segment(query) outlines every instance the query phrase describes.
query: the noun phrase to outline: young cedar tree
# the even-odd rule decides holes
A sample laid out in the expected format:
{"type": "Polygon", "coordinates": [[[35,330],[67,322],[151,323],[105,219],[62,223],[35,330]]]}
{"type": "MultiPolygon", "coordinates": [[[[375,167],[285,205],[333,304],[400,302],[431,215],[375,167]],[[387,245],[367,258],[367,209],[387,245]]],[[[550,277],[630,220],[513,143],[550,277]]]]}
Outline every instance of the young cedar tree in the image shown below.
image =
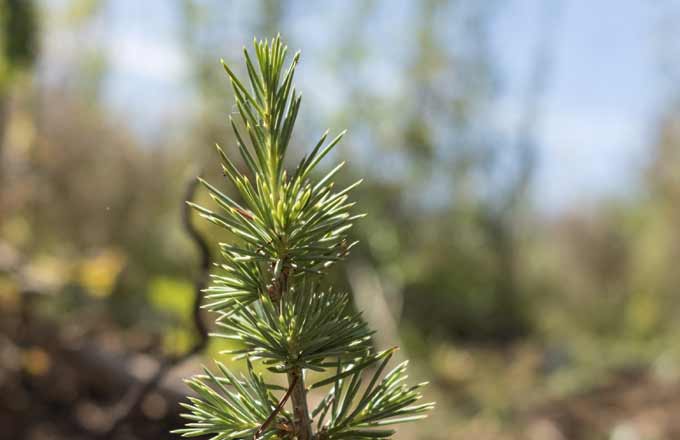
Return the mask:
{"type": "Polygon", "coordinates": [[[239,117],[231,122],[241,160],[236,163],[218,146],[223,172],[239,194],[234,199],[201,179],[219,209],[213,210],[191,204],[201,216],[233,233],[234,242],[219,244],[223,259],[206,292],[206,308],[217,314],[218,337],[232,341],[237,348],[226,352],[246,361],[248,373],[236,375],[221,363],[186,381],[196,395],[188,397],[185,428],[173,431],[186,437],[207,436],[213,439],[370,439],[391,437],[394,432],[386,426],[424,418],[434,404],[417,404],[423,384],[406,386],[406,361],[387,371],[387,367],[395,349],[376,352],[371,343],[372,332],[352,305],[348,293],[334,291],[322,281],[329,266],[344,258],[355,244],[347,235],[354,221],[363,215],[352,214],[354,203],[349,201],[349,193],[359,182],[337,191],[332,178],[343,166],[342,162],[319,179],[314,172],[318,164],[338,143],[344,133],[327,142],[327,132],[292,171],[285,168],[285,160],[302,98],[292,83],[299,52],[286,67],[287,48],[278,37],[270,41],[254,41],[255,57],[243,49],[249,85],[237,77],[232,69],[222,62],[232,85],[239,117]],[[270,383],[252,367],[257,362],[271,372],[288,376],[286,388],[270,383]],[[309,370],[322,379],[307,384],[309,370]],[[312,408],[307,395],[314,392],[317,404],[312,408]]]}

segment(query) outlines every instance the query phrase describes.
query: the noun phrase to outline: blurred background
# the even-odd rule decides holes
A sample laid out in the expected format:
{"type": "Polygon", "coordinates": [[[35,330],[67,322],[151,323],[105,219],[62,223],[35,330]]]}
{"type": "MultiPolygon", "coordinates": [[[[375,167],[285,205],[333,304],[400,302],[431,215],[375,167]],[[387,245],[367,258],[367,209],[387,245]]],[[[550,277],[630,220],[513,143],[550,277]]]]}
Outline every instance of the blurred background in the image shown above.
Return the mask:
{"type": "MultiPolygon", "coordinates": [[[[638,2],[555,0],[298,1],[134,0],[0,0],[0,439],[171,438],[167,431],[180,425],[178,402],[188,390],[180,382],[225,347],[212,339],[204,348],[192,309],[206,254],[191,237],[192,219],[182,218],[186,197],[210,204],[205,194],[186,185],[199,172],[228,192],[212,145],[217,141],[232,151],[235,143],[225,118],[236,110],[220,58],[241,69],[241,49],[257,37],[282,36],[291,48],[303,50],[296,82],[304,97],[292,155],[301,158],[327,126],[332,133],[349,128],[345,141],[326,165],[347,159],[343,182],[366,177],[355,196],[368,217],[354,229],[362,244],[333,273],[334,283],[351,290],[370,325],[379,330],[376,346],[402,345],[401,356],[412,360],[413,380],[431,379],[427,397],[439,403],[430,421],[402,428],[395,439],[680,439],[680,320],[680,34],[680,3],[669,0],[638,2]]],[[[200,234],[213,244],[230,238],[205,222],[195,221],[200,234]]]]}

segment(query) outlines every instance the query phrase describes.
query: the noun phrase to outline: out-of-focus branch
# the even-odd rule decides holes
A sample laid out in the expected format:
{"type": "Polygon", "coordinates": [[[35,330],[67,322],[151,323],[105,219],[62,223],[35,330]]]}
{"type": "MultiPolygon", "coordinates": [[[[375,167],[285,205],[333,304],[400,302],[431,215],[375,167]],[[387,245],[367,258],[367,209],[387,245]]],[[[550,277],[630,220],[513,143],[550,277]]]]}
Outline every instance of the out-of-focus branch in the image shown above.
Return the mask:
{"type": "Polygon", "coordinates": [[[518,265],[522,263],[518,257],[519,243],[516,228],[523,204],[529,193],[538,160],[537,156],[536,133],[540,125],[543,114],[542,105],[552,72],[554,49],[557,38],[559,11],[559,2],[547,1],[541,7],[536,47],[532,55],[532,65],[517,127],[514,151],[516,155],[517,170],[502,193],[500,202],[483,216],[482,223],[487,231],[491,246],[498,258],[499,275],[497,281],[499,294],[498,313],[496,319],[506,323],[503,333],[507,338],[513,338],[523,331],[513,320],[505,322],[505,318],[518,316],[520,306],[517,298],[519,290],[518,265]]]}
{"type": "MultiPolygon", "coordinates": [[[[208,334],[206,326],[201,317],[200,309],[203,298],[203,291],[206,287],[207,283],[212,259],[209,247],[206,241],[193,224],[191,215],[192,211],[188,204],[184,203],[182,211],[182,221],[186,232],[194,242],[200,254],[200,260],[199,273],[195,282],[195,293],[192,311],[193,320],[199,339],[197,343],[194,347],[194,354],[204,349],[207,343],[208,334]]],[[[187,185],[184,201],[193,201],[198,183],[197,179],[191,178],[187,185]]]]}
{"type": "Polygon", "coordinates": [[[8,96],[2,92],[0,88],[0,176],[2,176],[2,168],[4,165],[3,157],[4,147],[3,149],[4,143],[6,130],[8,123],[9,116],[8,103],[8,96]]]}
{"type": "MultiPolygon", "coordinates": [[[[198,339],[190,350],[180,355],[169,357],[162,361],[154,375],[150,377],[148,381],[135,388],[131,389],[118,406],[114,413],[115,417],[110,429],[105,433],[104,438],[111,439],[125,423],[137,412],[147,396],[156,389],[166,375],[171,369],[199,353],[206,347],[208,340],[207,328],[201,316],[200,307],[203,300],[203,290],[206,288],[210,266],[212,260],[209,248],[205,240],[192,223],[191,208],[183,202],[182,215],[182,222],[186,232],[196,245],[200,255],[200,271],[195,281],[194,288],[194,301],[192,311],[192,316],[198,339]]],[[[193,201],[196,192],[198,181],[193,178],[187,184],[183,201],[193,201]]]]}
{"type": "Polygon", "coordinates": [[[518,164],[518,170],[515,178],[509,188],[509,192],[505,201],[505,209],[514,210],[526,195],[531,183],[537,163],[537,154],[535,142],[536,131],[540,125],[543,112],[543,101],[553,69],[553,60],[559,27],[558,21],[560,14],[559,2],[548,1],[543,4],[540,12],[539,25],[536,47],[533,56],[532,66],[517,128],[515,147],[518,164]]]}

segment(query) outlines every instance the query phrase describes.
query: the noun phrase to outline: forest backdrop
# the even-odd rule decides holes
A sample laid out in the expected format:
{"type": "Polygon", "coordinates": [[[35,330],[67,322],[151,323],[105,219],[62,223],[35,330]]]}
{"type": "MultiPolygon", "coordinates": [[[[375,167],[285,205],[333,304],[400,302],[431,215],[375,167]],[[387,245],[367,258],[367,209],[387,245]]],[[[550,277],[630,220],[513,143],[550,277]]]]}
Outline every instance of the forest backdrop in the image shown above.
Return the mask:
{"type": "MultiPolygon", "coordinates": [[[[192,308],[200,258],[182,223],[183,202],[190,177],[200,174],[220,179],[212,144],[234,147],[227,121],[233,102],[219,59],[236,60],[253,38],[282,34],[293,49],[303,49],[297,84],[305,97],[293,148],[300,157],[324,129],[350,129],[337,158],[349,161],[344,184],[365,177],[355,196],[368,215],[353,232],[361,241],[344,269],[333,273],[338,284],[352,290],[355,302],[378,332],[376,346],[402,345],[420,378],[433,378],[429,396],[440,403],[431,423],[405,429],[398,438],[673,438],[680,430],[671,413],[680,405],[680,349],[676,342],[680,301],[680,139],[678,7],[670,1],[645,6],[603,2],[587,12],[579,1],[355,1],[345,2],[177,0],[173,1],[1,0],[0,5],[0,351],[0,392],[17,397],[0,403],[0,421],[15,438],[93,438],[111,428],[106,409],[117,406],[125,391],[95,392],[79,383],[78,376],[95,364],[63,366],[62,352],[40,332],[58,333],[57,345],[74,343],[81,354],[85,343],[125,360],[138,354],[148,361],[180,355],[190,349],[197,339],[192,308]]],[[[177,404],[158,392],[143,400],[135,433],[146,439],[148,426],[173,426],[177,404]]],[[[232,239],[203,221],[195,224],[212,241],[232,239]]],[[[205,351],[206,360],[225,348],[212,341],[205,351]]],[[[193,357],[179,367],[193,369],[202,361],[193,357]]]]}

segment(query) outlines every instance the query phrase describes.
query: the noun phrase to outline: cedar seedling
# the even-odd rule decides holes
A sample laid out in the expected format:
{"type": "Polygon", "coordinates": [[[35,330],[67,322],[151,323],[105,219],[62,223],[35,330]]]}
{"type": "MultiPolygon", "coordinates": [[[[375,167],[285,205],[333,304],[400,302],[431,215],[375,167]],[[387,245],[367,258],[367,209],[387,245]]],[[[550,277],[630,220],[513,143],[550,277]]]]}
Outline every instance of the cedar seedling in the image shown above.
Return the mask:
{"type": "Polygon", "coordinates": [[[315,168],[339,142],[344,132],[328,142],[326,132],[292,172],[283,166],[302,99],[292,83],[300,52],[285,66],[287,49],[278,37],[270,41],[254,41],[255,57],[243,48],[249,86],[237,77],[231,68],[222,62],[232,85],[239,118],[230,120],[243,165],[239,168],[218,145],[217,149],[224,174],[239,193],[233,199],[206,181],[200,180],[220,209],[214,210],[191,204],[201,216],[233,233],[234,243],[219,243],[223,260],[206,293],[206,308],[216,313],[219,332],[211,336],[229,339],[239,348],[226,352],[247,362],[247,374],[235,375],[222,363],[186,381],[197,395],[188,398],[185,428],[174,431],[186,437],[209,436],[213,439],[370,439],[391,437],[394,431],[385,426],[424,418],[434,404],[417,404],[423,384],[406,386],[406,361],[385,372],[395,349],[376,352],[371,345],[371,330],[352,307],[349,293],[335,291],[322,283],[328,267],[347,256],[354,244],[347,235],[354,221],[363,215],[352,213],[354,206],[348,195],[358,182],[336,191],[333,179],[344,163],[335,166],[321,178],[316,178],[315,168]],[[258,361],[271,372],[287,375],[287,388],[268,383],[263,375],[252,368],[258,361]],[[308,391],[326,393],[315,408],[309,408],[308,391]],[[309,370],[322,373],[318,382],[306,384],[309,370]]]}

